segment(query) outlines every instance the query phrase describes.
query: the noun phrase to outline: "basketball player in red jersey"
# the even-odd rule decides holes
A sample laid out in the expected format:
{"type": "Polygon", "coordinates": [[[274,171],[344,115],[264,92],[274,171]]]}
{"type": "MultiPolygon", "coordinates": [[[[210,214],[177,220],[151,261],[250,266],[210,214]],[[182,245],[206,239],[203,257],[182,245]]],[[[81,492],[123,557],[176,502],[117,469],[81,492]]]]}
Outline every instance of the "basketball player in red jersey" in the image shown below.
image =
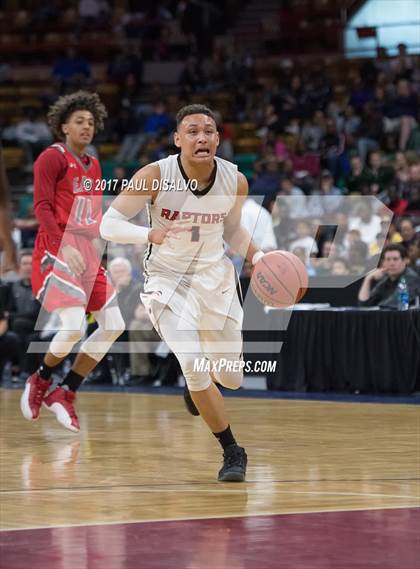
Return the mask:
{"type": "Polygon", "coordinates": [[[101,169],[98,160],[85,152],[95,133],[102,129],[106,111],[97,94],[80,91],[59,98],[48,114],[50,129],[59,141],[43,151],[34,164],[34,207],[39,226],[33,257],[32,282],[34,294],[48,312],[56,311],[61,318],[61,327],[52,340],[40,368],[28,378],[21,399],[21,411],[27,420],[38,420],[42,403],[55,414],[58,421],[71,431],[78,432],[80,428],[74,405],[76,393],[83,380],[102,358],[124,329],[124,322],[116,301],[116,294],[101,265],[94,243],[99,236],[99,227],[102,216],[102,196],[100,191],[101,169]],[[98,324],[98,329],[83,342],[71,370],[58,386],[48,394],[52,372],[72,350],[73,346],[84,337],[86,326],[85,312],[92,312],[98,324]]]}

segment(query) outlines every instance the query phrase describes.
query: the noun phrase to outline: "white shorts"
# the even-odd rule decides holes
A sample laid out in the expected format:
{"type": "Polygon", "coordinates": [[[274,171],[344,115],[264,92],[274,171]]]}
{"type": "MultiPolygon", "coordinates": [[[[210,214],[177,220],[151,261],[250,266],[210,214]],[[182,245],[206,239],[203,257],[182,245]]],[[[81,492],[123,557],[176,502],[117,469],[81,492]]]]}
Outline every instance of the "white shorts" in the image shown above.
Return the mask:
{"type": "Polygon", "coordinates": [[[242,329],[243,312],[237,291],[237,282],[235,270],[232,263],[227,257],[223,257],[220,261],[208,268],[197,272],[191,275],[180,275],[174,272],[149,268],[150,273],[146,280],[141,298],[157,331],[159,332],[159,316],[162,310],[167,306],[186,323],[190,330],[223,330],[227,319],[235,323],[238,330],[242,329]]]}

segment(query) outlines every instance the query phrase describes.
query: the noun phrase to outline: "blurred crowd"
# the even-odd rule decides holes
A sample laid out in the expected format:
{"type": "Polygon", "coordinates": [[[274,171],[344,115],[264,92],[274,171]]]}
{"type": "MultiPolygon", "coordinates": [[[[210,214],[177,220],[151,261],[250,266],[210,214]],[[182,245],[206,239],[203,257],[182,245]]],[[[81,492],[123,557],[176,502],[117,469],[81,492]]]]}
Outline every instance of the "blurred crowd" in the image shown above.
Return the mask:
{"type": "MultiPolygon", "coordinates": [[[[222,158],[236,162],[248,178],[251,194],[244,207],[243,224],[255,230],[254,238],[263,250],[286,249],[302,259],[311,277],[350,275],[361,276],[383,263],[381,252],[386,245],[401,245],[402,266],[420,278],[420,73],[419,56],[408,55],[405,44],[398,45],[398,55],[391,57],[380,47],[376,57],[348,66],[344,60],[339,63],[340,73],[334,72],[320,60],[278,57],[267,68],[249,52],[226,42],[214,43],[212,29],[222,33],[237,4],[230,2],[225,16],[222,2],[144,2],[140,12],[136,2],[128,2],[129,8],[124,14],[112,9],[106,0],[81,0],[78,6],[61,12],[59,1],[43,7],[33,15],[39,22],[21,20],[20,27],[28,32],[28,41],[45,22],[78,21],[75,38],[88,30],[112,28],[112,33],[126,40],[106,61],[106,80],[117,88],[117,108],[112,108],[106,127],[90,150],[96,154],[101,144],[113,144],[112,168],[107,177],[121,181],[143,165],[175,152],[172,140],[176,109],[190,102],[210,102],[218,113],[221,142],[218,153],[222,158]],[[177,82],[171,85],[144,83],[144,63],[147,58],[163,61],[182,56],[184,61],[177,82]]],[[[30,291],[30,252],[37,230],[30,183],[15,201],[13,235],[21,255],[18,273],[3,275],[0,287],[0,364],[12,377],[25,377],[38,365],[37,354],[26,354],[28,343],[54,326],[41,312],[39,332],[33,332],[40,310],[30,291]]],[[[46,110],[58,95],[82,87],[95,90],[90,61],[72,45],[51,66],[51,84],[42,95],[36,108],[28,107],[19,123],[2,116],[0,136],[3,146],[20,145],[25,155],[24,171],[30,178],[34,159],[53,141],[46,122],[46,110]]],[[[119,291],[121,303],[126,303],[127,335],[125,342],[158,342],[137,299],[142,277],[140,262],[142,251],[130,246],[110,253],[110,271],[119,291]]],[[[176,363],[171,357],[118,355],[108,358],[91,381],[124,377],[130,367],[133,381],[165,381],[165,377],[176,376],[176,363]]],[[[250,268],[233,258],[245,278],[249,276],[250,268]]],[[[120,187],[117,182],[103,204],[108,205],[120,187]]]]}

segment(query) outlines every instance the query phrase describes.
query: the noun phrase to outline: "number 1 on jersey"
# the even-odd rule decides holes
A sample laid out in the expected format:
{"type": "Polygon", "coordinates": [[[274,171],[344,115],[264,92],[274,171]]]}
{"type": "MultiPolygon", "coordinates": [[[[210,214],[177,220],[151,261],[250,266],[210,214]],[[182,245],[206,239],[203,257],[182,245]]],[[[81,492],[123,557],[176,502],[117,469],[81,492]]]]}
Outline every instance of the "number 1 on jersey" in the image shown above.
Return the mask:
{"type": "Polygon", "coordinates": [[[194,242],[198,242],[200,238],[200,226],[192,226],[191,231],[191,241],[194,242]]]}

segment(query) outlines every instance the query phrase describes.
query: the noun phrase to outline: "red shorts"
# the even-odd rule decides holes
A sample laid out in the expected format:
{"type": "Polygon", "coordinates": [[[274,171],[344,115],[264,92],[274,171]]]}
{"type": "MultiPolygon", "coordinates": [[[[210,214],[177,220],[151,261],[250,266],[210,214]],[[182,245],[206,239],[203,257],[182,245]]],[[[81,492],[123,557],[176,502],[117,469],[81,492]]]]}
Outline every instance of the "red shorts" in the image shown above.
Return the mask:
{"type": "Polygon", "coordinates": [[[80,276],[75,276],[69,269],[64,261],[58,248],[52,249],[45,234],[38,234],[33,254],[32,271],[32,289],[35,296],[40,302],[43,308],[49,312],[62,308],[73,306],[84,306],[87,312],[97,311],[110,304],[116,297],[116,292],[111,282],[108,278],[105,270],[91,241],[87,237],[66,234],[66,243],[76,248],[81,254],[84,260],[86,269],[80,276]]]}

